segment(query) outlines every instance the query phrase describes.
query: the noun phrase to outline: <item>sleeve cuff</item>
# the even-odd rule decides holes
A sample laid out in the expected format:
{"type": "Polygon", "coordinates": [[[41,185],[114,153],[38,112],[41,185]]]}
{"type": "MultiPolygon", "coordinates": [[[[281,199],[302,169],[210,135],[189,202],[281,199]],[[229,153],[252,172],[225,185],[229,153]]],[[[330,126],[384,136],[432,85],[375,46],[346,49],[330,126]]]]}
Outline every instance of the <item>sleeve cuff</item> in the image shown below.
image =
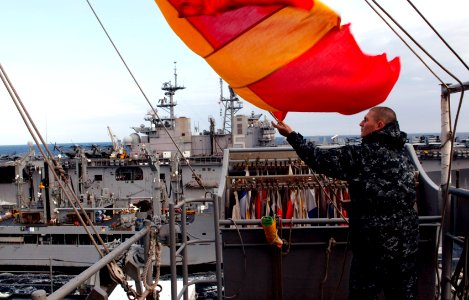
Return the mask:
{"type": "Polygon", "coordinates": [[[302,138],[301,134],[298,133],[294,131],[293,131],[287,136],[287,140],[290,144],[299,138],[302,139],[302,138]]]}

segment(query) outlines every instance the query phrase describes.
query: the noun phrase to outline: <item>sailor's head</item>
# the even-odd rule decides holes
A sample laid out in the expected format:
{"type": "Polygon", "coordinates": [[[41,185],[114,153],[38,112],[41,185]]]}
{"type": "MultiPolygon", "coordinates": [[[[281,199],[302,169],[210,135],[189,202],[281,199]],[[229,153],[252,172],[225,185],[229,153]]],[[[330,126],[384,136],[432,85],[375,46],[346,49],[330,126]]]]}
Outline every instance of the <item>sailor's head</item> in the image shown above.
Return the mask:
{"type": "Polygon", "coordinates": [[[372,107],[368,112],[364,117],[364,118],[359,124],[361,128],[361,137],[365,137],[373,132],[378,131],[385,127],[388,124],[396,121],[396,116],[395,112],[391,109],[387,107],[381,106],[372,107]]]}

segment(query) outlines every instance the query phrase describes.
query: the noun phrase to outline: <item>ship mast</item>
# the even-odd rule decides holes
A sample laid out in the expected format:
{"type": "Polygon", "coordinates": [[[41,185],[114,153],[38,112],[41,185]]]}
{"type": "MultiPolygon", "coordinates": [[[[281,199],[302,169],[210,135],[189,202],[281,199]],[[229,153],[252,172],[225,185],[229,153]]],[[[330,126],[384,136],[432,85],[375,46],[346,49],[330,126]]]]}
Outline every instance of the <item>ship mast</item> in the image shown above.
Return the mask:
{"type": "Polygon", "coordinates": [[[175,120],[174,107],[178,104],[174,100],[173,96],[174,96],[176,91],[181,89],[185,89],[185,87],[177,85],[177,77],[176,62],[174,62],[174,85],[172,85],[171,81],[163,83],[162,90],[165,91],[165,96],[168,96],[169,100],[165,97],[159,100],[159,104],[156,106],[162,108],[167,111],[169,110],[169,117],[162,118],[163,124],[161,124],[169,129],[175,129],[175,120]]]}
{"type": "Polygon", "coordinates": [[[220,77],[220,100],[224,107],[224,113],[223,132],[228,134],[234,131],[232,127],[235,114],[243,107],[243,104],[236,95],[231,87],[229,85],[230,97],[228,99],[223,97],[223,81],[220,77]]]}

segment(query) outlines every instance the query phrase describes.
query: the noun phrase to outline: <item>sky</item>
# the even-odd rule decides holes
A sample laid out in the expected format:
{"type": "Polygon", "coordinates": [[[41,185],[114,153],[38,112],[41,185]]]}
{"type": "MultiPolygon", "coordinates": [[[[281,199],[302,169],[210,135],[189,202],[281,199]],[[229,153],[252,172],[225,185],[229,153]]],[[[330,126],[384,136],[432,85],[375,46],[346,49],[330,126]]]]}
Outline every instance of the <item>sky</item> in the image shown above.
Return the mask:
{"type": "MultiPolygon", "coordinates": [[[[144,118],[149,106],[106,36],[85,0],[0,0],[0,62],[44,139],[50,143],[109,142],[108,126],[120,140],[133,132],[132,126],[148,125],[144,118]]],[[[163,82],[174,81],[174,68],[177,61],[178,84],[186,87],[176,94],[176,115],[191,118],[192,124],[202,129],[209,129],[208,117],[215,117],[217,129],[222,126],[219,77],[204,60],[187,48],[169,27],[153,0],[89,0],[148,99],[155,105],[164,95],[161,87],[163,82]]],[[[386,53],[389,59],[400,56],[402,66],[400,78],[388,98],[383,104],[395,109],[402,130],[411,133],[440,132],[440,83],[371,9],[364,0],[323,0],[341,15],[343,24],[351,23],[352,32],[363,51],[371,55],[386,53]]],[[[448,0],[444,2],[433,0],[414,0],[413,2],[468,65],[469,61],[469,21],[467,0],[448,0]]],[[[405,0],[380,0],[380,4],[443,65],[462,82],[469,81],[468,71],[428,28],[405,0]]],[[[285,122],[304,135],[359,135],[359,122],[366,112],[348,116],[335,113],[292,113],[287,114],[285,122]]],[[[3,84],[0,84],[0,145],[25,144],[32,139],[3,84]]],[[[469,132],[468,105],[463,103],[457,132],[469,132]]],[[[269,113],[245,102],[241,114],[261,113],[271,120],[269,113]]],[[[445,73],[433,63],[428,64],[445,83],[456,83],[455,79],[445,73]]],[[[459,93],[450,98],[453,115],[458,104],[459,93]]],[[[225,98],[229,95],[225,83],[223,90],[225,98]]]]}

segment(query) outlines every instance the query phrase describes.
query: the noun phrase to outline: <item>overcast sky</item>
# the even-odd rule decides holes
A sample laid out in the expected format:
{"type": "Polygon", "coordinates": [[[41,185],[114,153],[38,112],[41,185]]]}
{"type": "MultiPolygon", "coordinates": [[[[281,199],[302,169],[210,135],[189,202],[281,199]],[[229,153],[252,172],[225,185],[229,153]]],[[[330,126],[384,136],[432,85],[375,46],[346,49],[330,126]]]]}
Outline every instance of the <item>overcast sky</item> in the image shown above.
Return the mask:
{"type": "MultiPolygon", "coordinates": [[[[143,118],[149,107],[102,30],[85,0],[0,0],[0,61],[39,129],[48,142],[109,142],[107,126],[121,139],[134,131],[130,127],[145,123],[143,118]]],[[[91,3],[147,96],[155,104],[163,95],[161,88],[162,82],[173,81],[173,63],[177,60],[178,82],[187,88],[176,95],[178,116],[190,117],[193,123],[203,129],[208,129],[208,116],[216,117],[217,127],[222,127],[219,102],[220,92],[219,77],[202,59],[188,49],[170,29],[153,0],[92,0],[91,3]]],[[[440,132],[440,89],[438,80],[423,66],[394,34],[375,14],[363,0],[324,0],[342,16],[343,24],[351,23],[352,32],[364,52],[370,54],[387,53],[389,60],[396,56],[401,57],[402,69],[398,82],[384,104],[396,110],[402,129],[410,133],[440,132]]],[[[441,33],[465,61],[469,62],[469,22],[467,0],[448,0],[444,2],[433,0],[414,0],[414,3],[441,33]]],[[[379,2],[447,68],[462,81],[469,81],[468,72],[427,28],[405,0],[383,0],[379,2]]],[[[363,112],[350,117],[334,113],[290,113],[285,121],[304,135],[358,134],[363,112]]],[[[24,144],[32,140],[2,83],[0,87],[1,114],[0,145],[24,144]]],[[[469,131],[468,106],[464,102],[459,127],[460,132],[469,131]]],[[[267,113],[245,102],[241,113],[267,113]]],[[[431,64],[443,81],[450,83],[456,81],[431,64]]],[[[456,94],[452,99],[452,109],[456,109],[459,98],[456,94]]],[[[229,96],[225,86],[225,96],[229,96]]]]}

